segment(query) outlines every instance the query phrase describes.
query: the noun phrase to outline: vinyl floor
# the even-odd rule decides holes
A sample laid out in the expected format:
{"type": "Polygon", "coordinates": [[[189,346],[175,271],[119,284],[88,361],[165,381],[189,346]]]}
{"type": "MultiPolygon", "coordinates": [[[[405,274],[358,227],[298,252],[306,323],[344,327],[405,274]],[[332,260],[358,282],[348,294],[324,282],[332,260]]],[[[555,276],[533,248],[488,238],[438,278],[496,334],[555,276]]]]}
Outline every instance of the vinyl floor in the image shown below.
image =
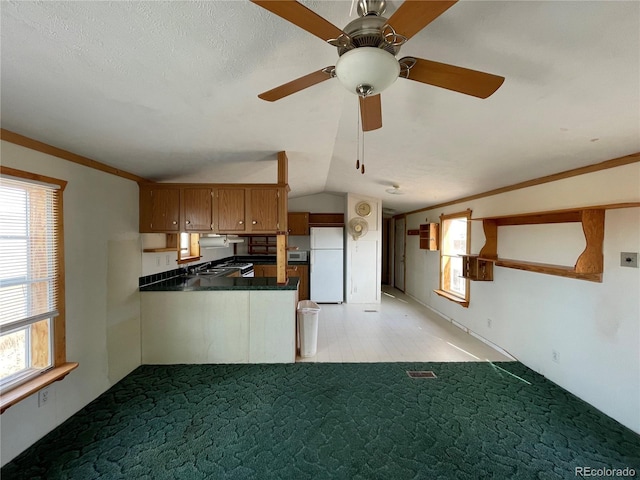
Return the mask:
{"type": "Polygon", "coordinates": [[[360,362],[432,362],[497,361],[509,361],[514,359],[495,349],[450,322],[396,289],[384,286],[380,304],[320,304],[316,355],[311,356],[298,356],[297,362],[347,363],[360,362]]]}

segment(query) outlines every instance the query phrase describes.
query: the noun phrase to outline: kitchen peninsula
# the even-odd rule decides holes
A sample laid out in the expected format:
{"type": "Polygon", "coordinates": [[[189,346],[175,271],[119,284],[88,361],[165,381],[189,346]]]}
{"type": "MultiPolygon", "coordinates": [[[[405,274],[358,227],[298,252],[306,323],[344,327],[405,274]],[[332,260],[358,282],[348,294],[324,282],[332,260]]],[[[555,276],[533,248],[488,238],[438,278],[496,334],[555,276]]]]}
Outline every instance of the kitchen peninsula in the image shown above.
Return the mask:
{"type": "Polygon", "coordinates": [[[290,278],[286,285],[278,284],[275,277],[216,277],[183,274],[141,287],[141,320],[142,362],[148,364],[251,363],[295,363],[296,345],[296,314],[298,291],[298,278],[290,278]]]}

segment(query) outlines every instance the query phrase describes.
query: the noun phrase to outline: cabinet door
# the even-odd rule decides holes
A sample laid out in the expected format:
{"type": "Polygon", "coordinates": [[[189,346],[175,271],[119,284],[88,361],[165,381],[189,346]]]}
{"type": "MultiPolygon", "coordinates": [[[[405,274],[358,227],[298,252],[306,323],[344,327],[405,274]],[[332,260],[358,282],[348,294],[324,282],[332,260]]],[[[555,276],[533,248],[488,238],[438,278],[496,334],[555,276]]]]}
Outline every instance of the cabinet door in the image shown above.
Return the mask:
{"type": "Polygon", "coordinates": [[[306,265],[301,265],[298,270],[301,278],[299,292],[300,300],[310,300],[309,285],[309,267],[306,265]]]}
{"type": "Polygon", "coordinates": [[[226,189],[222,188],[217,190],[216,194],[217,202],[216,210],[217,216],[217,231],[222,233],[227,232],[246,232],[245,211],[245,189],[226,189]]]}
{"type": "Polygon", "coordinates": [[[299,300],[309,300],[309,285],[308,270],[308,266],[304,265],[298,265],[294,266],[289,266],[287,269],[287,277],[290,278],[298,277],[300,279],[298,289],[299,300]]]}
{"type": "Polygon", "coordinates": [[[254,277],[264,277],[264,265],[258,265],[254,264],[254,277]]]}
{"type": "Polygon", "coordinates": [[[276,277],[277,275],[277,266],[275,265],[263,265],[263,276],[266,277],[276,277]]]}
{"type": "Polygon", "coordinates": [[[170,188],[140,187],[140,232],[175,232],[179,231],[180,193],[179,188],[170,188]]]}
{"type": "Polygon", "coordinates": [[[279,230],[278,214],[279,210],[279,198],[278,189],[256,188],[250,189],[251,207],[251,232],[275,232],[279,230]]]}
{"type": "Polygon", "coordinates": [[[185,188],[183,191],[183,206],[184,212],[183,216],[184,226],[184,231],[188,232],[191,231],[210,231],[212,228],[212,190],[208,188],[185,188]]]}
{"type": "Polygon", "coordinates": [[[288,233],[291,235],[309,235],[309,212],[288,212],[288,233]]]}

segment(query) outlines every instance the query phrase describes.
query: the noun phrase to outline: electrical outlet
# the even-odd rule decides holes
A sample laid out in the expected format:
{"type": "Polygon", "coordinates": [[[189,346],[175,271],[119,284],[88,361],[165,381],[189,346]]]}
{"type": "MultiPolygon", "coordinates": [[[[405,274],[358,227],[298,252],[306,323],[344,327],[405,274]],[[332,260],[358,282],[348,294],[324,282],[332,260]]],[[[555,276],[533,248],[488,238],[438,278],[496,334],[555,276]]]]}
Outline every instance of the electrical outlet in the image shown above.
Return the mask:
{"type": "Polygon", "coordinates": [[[555,350],[552,350],[552,361],[556,363],[559,363],[560,361],[559,356],[559,352],[555,350]]]}
{"type": "Polygon", "coordinates": [[[170,255],[166,255],[166,265],[170,265],[170,255]]]}
{"type": "Polygon", "coordinates": [[[487,326],[488,328],[492,328],[492,320],[491,318],[487,318],[487,326]]]}
{"type": "Polygon", "coordinates": [[[638,252],[621,252],[620,257],[620,262],[621,266],[628,267],[638,268],[638,252]]]}
{"type": "Polygon", "coordinates": [[[45,387],[47,388],[41,389],[38,393],[38,407],[41,407],[48,402],[49,398],[50,390],[49,392],[49,387],[45,387]]]}
{"type": "Polygon", "coordinates": [[[156,266],[158,266],[159,268],[160,264],[160,256],[156,256],[156,266]]]}

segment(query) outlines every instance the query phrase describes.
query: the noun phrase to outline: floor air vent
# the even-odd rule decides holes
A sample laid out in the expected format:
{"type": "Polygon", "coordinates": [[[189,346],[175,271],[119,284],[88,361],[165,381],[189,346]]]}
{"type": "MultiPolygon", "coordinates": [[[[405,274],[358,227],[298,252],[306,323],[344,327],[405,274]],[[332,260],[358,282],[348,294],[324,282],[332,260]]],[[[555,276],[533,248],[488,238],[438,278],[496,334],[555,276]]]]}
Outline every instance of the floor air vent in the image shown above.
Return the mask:
{"type": "Polygon", "coordinates": [[[407,375],[412,378],[437,378],[433,371],[406,371],[407,375]]]}
{"type": "Polygon", "coordinates": [[[365,309],[364,312],[367,313],[376,313],[377,311],[378,310],[370,309],[365,309]]]}

